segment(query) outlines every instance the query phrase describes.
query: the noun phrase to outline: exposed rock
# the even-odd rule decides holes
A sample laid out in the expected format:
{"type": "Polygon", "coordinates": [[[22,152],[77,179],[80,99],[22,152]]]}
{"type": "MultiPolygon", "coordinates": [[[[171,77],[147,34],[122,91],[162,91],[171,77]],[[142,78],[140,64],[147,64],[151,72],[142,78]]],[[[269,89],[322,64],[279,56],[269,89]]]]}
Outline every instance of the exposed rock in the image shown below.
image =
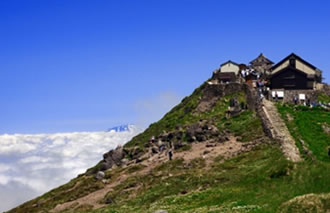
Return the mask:
{"type": "Polygon", "coordinates": [[[197,133],[196,138],[198,142],[206,141],[207,139],[206,135],[205,135],[202,133],[197,133]]]}
{"type": "Polygon", "coordinates": [[[322,127],[325,133],[326,132],[328,134],[330,134],[330,126],[325,123],[321,125],[323,126],[322,127]]]}
{"type": "Polygon", "coordinates": [[[209,150],[205,150],[203,153],[203,155],[205,155],[211,152],[209,150]]]}
{"type": "Polygon", "coordinates": [[[113,167],[114,165],[118,166],[122,165],[122,159],[124,158],[125,154],[122,147],[118,147],[114,150],[111,150],[103,155],[103,162],[101,163],[100,170],[103,171],[104,171],[113,167]]]}
{"type": "Polygon", "coordinates": [[[159,147],[153,146],[151,149],[151,150],[153,154],[157,154],[159,149],[157,148],[159,147]]]}
{"type": "Polygon", "coordinates": [[[178,149],[183,147],[186,145],[184,143],[180,142],[174,144],[174,149],[178,149]]]}
{"type": "Polygon", "coordinates": [[[330,193],[326,194],[308,194],[296,197],[285,203],[281,205],[278,212],[285,213],[287,212],[296,213],[305,212],[316,212],[325,213],[329,212],[328,206],[330,202],[330,193]]]}
{"type": "Polygon", "coordinates": [[[216,144],[215,143],[211,144],[209,143],[204,146],[208,148],[211,147],[216,147],[216,144]]]}
{"type": "Polygon", "coordinates": [[[154,213],[168,213],[168,211],[164,210],[158,210],[156,211],[152,212],[154,213]]]}
{"type": "Polygon", "coordinates": [[[105,176],[105,173],[102,171],[98,171],[96,175],[95,174],[95,178],[98,180],[102,180],[105,176]]]}
{"type": "Polygon", "coordinates": [[[132,159],[136,159],[140,157],[144,154],[143,150],[139,147],[131,147],[127,148],[127,147],[123,149],[124,153],[127,155],[132,159]]]}
{"type": "Polygon", "coordinates": [[[114,201],[111,197],[107,197],[105,200],[105,204],[109,204],[114,203],[114,201]]]}
{"type": "Polygon", "coordinates": [[[125,158],[121,160],[121,164],[124,165],[125,165],[129,164],[129,160],[126,158],[125,158]]]}

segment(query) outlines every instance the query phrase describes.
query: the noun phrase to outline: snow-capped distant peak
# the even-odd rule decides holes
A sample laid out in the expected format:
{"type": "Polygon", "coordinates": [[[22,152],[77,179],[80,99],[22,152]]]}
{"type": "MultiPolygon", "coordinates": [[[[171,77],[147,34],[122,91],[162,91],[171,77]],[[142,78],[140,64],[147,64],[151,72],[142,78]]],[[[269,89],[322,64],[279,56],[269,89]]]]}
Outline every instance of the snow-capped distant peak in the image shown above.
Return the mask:
{"type": "Polygon", "coordinates": [[[112,131],[115,132],[124,132],[129,131],[132,126],[133,125],[119,125],[121,126],[116,126],[111,128],[106,131],[110,132],[112,131]]]}

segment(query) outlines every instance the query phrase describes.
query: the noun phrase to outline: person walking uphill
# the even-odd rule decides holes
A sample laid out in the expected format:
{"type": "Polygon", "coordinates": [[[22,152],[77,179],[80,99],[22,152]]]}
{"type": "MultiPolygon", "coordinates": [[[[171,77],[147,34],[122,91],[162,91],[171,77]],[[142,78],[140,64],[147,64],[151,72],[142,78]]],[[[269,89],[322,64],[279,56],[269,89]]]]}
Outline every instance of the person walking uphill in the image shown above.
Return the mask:
{"type": "Polygon", "coordinates": [[[173,155],[172,149],[169,149],[168,154],[169,159],[171,162],[173,155]]]}

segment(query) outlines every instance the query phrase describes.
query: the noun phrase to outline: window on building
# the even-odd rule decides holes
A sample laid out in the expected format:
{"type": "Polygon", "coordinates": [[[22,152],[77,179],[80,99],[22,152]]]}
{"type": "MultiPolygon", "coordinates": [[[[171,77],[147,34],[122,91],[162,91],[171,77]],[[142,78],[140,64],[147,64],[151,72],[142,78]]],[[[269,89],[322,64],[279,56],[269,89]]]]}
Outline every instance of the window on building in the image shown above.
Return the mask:
{"type": "Polygon", "coordinates": [[[294,84],[284,84],[283,87],[286,88],[293,88],[297,86],[294,84]]]}
{"type": "Polygon", "coordinates": [[[284,79],[295,79],[295,74],[290,74],[292,75],[285,76],[284,79]]]}
{"type": "Polygon", "coordinates": [[[296,66],[296,62],[294,58],[291,58],[290,61],[290,66],[295,67],[296,66]]]}
{"type": "Polygon", "coordinates": [[[312,81],[308,81],[307,84],[307,88],[314,88],[314,82],[312,81]]]}

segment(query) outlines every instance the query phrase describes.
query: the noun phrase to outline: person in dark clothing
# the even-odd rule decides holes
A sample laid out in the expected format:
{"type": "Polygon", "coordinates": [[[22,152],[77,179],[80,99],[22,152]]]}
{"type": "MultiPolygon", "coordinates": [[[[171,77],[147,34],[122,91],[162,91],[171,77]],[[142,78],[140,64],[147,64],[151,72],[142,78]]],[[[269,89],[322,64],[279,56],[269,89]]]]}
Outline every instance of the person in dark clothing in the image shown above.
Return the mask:
{"type": "Polygon", "coordinates": [[[275,92],[275,101],[278,102],[278,94],[279,93],[275,92]]]}
{"type": "Polygon", "coordinates": [[[298,97],[296,96],[294,96],[294,104],[297,105],[298,103],[298,97]]]}
{"type": "Polygon", "coordinates": [[[170,162],[172,160],[173,154],[172,150],[169,150],[168,154],[170,162]]]}
{"type": "Polygon", "coordinates": [[[234,107],[235,105],[235,99],[231,98],[229,102],[230,107],[234,107]]]}

